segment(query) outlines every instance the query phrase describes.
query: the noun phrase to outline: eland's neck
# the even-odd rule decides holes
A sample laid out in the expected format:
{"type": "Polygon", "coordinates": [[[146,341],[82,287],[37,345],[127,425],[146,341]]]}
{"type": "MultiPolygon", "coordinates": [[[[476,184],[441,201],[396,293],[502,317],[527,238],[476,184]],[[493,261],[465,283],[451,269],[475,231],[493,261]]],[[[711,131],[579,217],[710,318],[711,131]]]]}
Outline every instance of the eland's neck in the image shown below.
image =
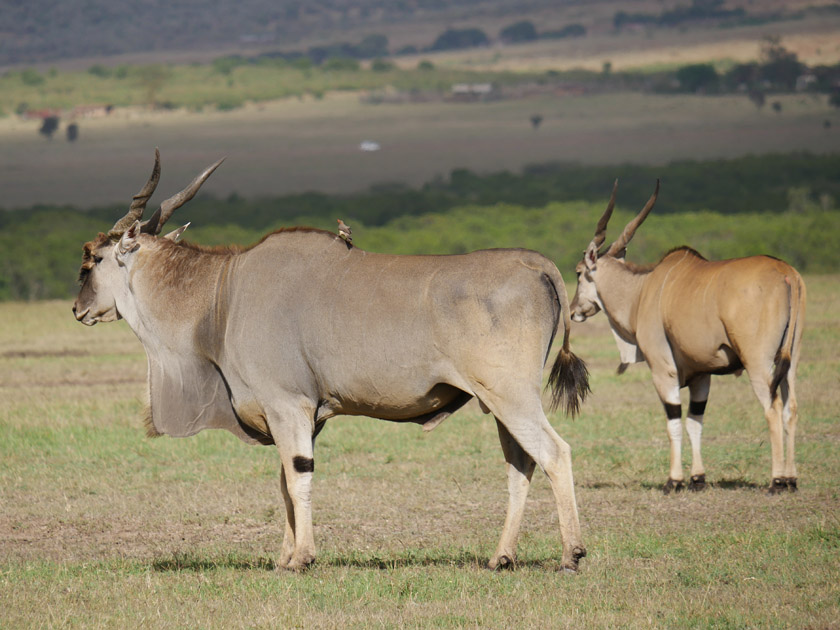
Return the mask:
{"type": "Polygon", "coordinates": [[[607,258],[598,261],[599,267],[597,285],[599,299],[614,331],[628,342],[635,343],[636,329],[636,314],[645,280],[650,271],[649,269],[636,269],[618,260],[607,258]]]}

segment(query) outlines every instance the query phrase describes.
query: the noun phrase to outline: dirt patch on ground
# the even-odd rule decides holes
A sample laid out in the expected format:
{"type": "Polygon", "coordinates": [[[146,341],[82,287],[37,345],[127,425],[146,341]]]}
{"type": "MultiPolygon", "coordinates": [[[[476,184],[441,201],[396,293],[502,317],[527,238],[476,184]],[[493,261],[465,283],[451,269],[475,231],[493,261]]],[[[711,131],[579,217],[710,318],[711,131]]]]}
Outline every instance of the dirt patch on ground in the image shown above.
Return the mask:
{"type": "Polygon", "coordinates": [[[84,350],[71,350],[49,351],[27,350],[10,351],[0,352],[0,359],[29,358],[50,358],[73,357],[79,357],[88,356],[92,353],[84,350]]]}

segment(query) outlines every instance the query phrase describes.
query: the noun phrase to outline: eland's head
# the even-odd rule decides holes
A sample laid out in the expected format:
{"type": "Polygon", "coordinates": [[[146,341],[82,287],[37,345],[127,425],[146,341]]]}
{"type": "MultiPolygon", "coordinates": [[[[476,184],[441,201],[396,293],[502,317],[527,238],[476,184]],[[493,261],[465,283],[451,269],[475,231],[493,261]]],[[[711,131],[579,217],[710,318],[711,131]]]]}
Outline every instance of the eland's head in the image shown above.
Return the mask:
{"type": "Polygon", "coordinates": [[[599,267],[603,267],[605,263],[617,262],[623,265],[626,254],[626,248],[638,228],[653,208],[659,192],[659,179],[651,197],[638,215],[628,223],[617,240],[612,243],[604,252],[598,252],[605,241],[607,226],[614,208],[618,183],[616,179],[607,207],[597,225],[594,236],[584,253],[582,260],[576,265],[577,289],[570,306],[573,321],[582,322],[604,309],[599,295],[598,284],[599,267]]]}
{"type": "MultiPolygon", "coordinates": [[[[143,214],[148,201],[156,189],[160,176],[160,154],[156,148],[154,169],[145,186],[134,196],[127,213],[106,233],[99,233],[96,238],[84,244],[79,280],[81,288],[73,306],[73,311],[77,320],[87,325],[118,320],[122,317],[125,309],[130,307],[129,284],[131,268],[138,254],[144,249],[153,247],[163,227],[175,210],[193,198],[203,183],[221,163],[223,159],[211,165],[196,177],[185,189],[164,201],[148,220],[143,221],[143,214]]],[[[186,224],[161,238],[177,240],[185,229],[186,224]]]]}

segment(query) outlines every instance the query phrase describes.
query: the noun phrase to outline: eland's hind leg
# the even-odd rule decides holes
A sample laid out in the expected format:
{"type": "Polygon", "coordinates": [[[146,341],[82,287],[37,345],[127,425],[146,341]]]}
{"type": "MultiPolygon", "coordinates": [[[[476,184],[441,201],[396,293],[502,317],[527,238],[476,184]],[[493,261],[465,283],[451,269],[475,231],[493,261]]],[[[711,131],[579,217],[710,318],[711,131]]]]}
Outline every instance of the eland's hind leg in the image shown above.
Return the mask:
{"type": "Polygon", "coordinates": [[[769,369],[752,368],[745,360],[745,366],[749,375],[753,390],[763,408],[770,435],[771,453],[771,484],[769,489],[772,494],[786,490],[787,484],[785,474],[783,440],[783,404],[781,395],[771,396],[771,389],[772,375],[769,369]]]}
{"type": "Polygon", "coordinates": [[[689,490],[698,491],[706,489],[705,472],[701,452],[703,420],[710,389],[711,375],[707,374],[702,374],[697,376],[689,382],[690,400],[688,413],[685,422],[686,429],[692,449],[691,478],[689,485],[689,490]]]}
{"type": "Polygon", "coordinates": [[[795,460],[795,437],[798,418],[798,406],[795,393],[795,377],[791,369],[786,379],[780,384],[780,392],[783,402],[783,423],[786,445],[785,468],[785,475],[788,488],[793,491],[797,491],[797,472],[795,460]]]}
{"type": "Polygon", "coordinates": [[[489,569],[506,568],[511,566],[515,563],[516,555],[516,545],[525,504],[535,466],[535,460],[523,450],[501,422],[497,418],[496,422],[500,440],[506,463],[508,482],[509,499],[506,517],[502,534],[495,553],[488,564],[489,569]]]}
{"type": "Polygon", "coordinates": [[[542,408],[538,387],[523,383],[519,389],[511,382],[505,389],[506,396],[500,392],[489,390],[477,383],[476,392],[480,400],[484,402],[524,452],[532,458],[547,475],[551,484],[558,511],[560,528],[563,543],[562,562],[563,569],[577,571],[579,559],[587,554],[582,541],[574,488],[570,447],[556,432],[548,421],[542,408]]]}

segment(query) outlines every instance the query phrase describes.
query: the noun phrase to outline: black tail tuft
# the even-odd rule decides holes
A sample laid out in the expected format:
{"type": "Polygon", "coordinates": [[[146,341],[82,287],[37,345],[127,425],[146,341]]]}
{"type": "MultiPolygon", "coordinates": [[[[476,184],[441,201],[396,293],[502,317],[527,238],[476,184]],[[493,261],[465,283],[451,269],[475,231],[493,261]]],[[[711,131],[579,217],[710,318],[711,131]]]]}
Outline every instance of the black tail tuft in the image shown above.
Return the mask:
{"type": "Polygon", "coordinates": [[[572,416],[576,415],[590,390],[589,383],[589,373],[584,361],[565,348],[561,348],[552,367],[547,386],[552,389],[552,396],[550,408],[553,412],[562,404],[566,413],[572,416]]]}
{"type": "Polygon", "coordinates": [[[789,356],[785,356],[778,360],[777,361],[776,366],[770,387],[771,401],[776,399],[777,391],[780,384],[787,376],[791,365],[791,361],[789,356]]]}

